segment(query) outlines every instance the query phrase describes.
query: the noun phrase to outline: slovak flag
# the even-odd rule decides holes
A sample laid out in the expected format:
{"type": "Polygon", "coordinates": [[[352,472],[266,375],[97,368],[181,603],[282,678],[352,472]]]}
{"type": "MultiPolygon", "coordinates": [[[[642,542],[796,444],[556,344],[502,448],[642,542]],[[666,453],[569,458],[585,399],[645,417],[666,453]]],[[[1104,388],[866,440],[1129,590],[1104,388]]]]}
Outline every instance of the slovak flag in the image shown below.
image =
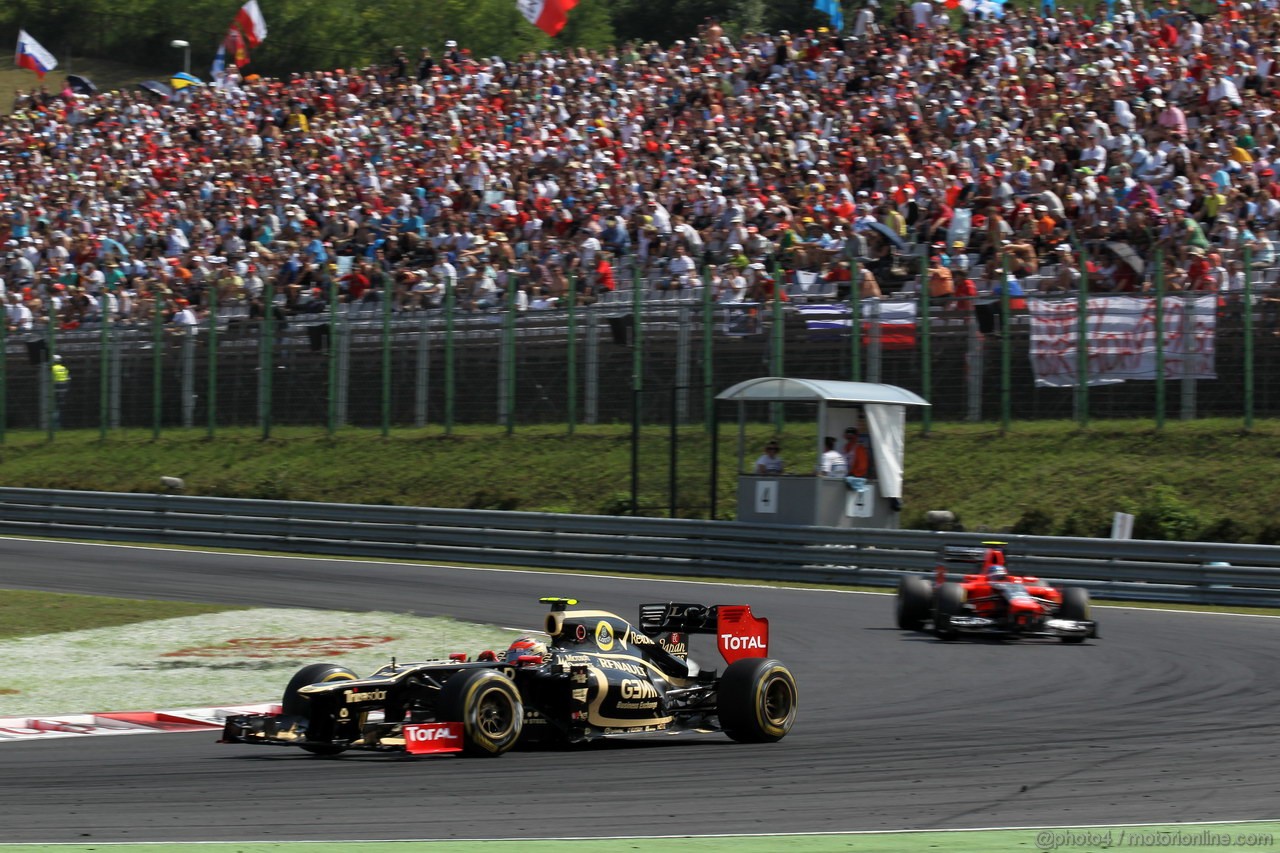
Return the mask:
{"type": "Polygon", "coordinates": [[[517,5],[520,12],[525,19],[552,37],[556,36],[566,24],[569,11],[577,5],[578,0],[517,0],[517,5]]]}
{"type": "Polygon", "coordinates": [[[28,69],[34,72],[41,78],[48,72],[56,68],[58,63],[54,56],[23,30],[19,30],[15,60],[18,67],[28,69]]]}
{"type": "Polygon", "coordinates": [[[267,35],[267,26],[258,4],[257,0],[248,0],[237,13],[236,22],[248,42],[249,47],[254,48],[258,47],[267,35]]]}

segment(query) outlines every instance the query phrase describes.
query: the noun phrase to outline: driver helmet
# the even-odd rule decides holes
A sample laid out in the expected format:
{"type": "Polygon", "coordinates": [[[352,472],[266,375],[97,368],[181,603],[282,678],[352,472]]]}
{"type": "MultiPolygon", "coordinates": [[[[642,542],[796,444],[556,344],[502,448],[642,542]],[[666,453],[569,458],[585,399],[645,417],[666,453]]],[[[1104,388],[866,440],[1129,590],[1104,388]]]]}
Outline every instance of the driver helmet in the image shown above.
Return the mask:
{"type": "Polygon", "coordinates": [[[989,579],[995,581],[1003,581],[1007,580],[1008,574],[1006,567],[998,564],[990,567],[988,573],[989,579]]]}
{"type": "Polygon", "coordinates": [[[548,658],[548,647],[546,643],[537,638],[529,636],[524,636],[515,640],[507,650],[505,660],[510,663],[515,663],[521,656],[536,656],[544,663],[548,658]]]}

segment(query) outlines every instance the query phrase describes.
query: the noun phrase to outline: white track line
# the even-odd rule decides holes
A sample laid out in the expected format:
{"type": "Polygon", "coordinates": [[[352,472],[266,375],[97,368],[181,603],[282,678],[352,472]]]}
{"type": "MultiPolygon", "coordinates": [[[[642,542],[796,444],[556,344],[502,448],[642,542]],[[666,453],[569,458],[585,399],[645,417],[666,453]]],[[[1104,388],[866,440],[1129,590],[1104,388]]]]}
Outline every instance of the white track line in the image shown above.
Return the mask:
{"type": "MultiPolygon", "coordinates": [[[[1242,819],[1202,821],[1139,823],[1116,823],[1046,826],[1042,825],[974,827],[946,829],[921,829],[778,832],[774,833],[731,833],[607,836],[506,837],[431,839],[406,839],[390,842],[385,839],[292,840],[274,839],[269,842],[254,840],[217,841],[183,841],[182,846],[243,844],[304,845],[443,843],[466,844],[561,841],[566,842],[689,840],[699,839],[858,836],[959,833],[1105,829],[1110,828],[1203,827],[1277,823],[1278,819],[1242,819]]],[[[174,846],[176,842],[150,841],[124,841],[120,842],[93,842],[92,847],[131,846],[174,846]]],[[[55,847],[64,846],[82,848],[89,845],[72,842],[54,843],[0,843],[0,849],[7,847],[55,847]]]]}

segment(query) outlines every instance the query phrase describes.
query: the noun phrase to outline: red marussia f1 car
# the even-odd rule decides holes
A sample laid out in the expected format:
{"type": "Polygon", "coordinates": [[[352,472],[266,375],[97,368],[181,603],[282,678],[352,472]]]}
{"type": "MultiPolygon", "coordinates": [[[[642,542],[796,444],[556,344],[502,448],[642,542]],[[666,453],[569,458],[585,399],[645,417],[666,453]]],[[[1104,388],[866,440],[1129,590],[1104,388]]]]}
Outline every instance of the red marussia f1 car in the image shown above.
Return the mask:
{"type": "Polygon", "coordinates": [[[795,678],[783,664],[768,657],[768,621],[754,616],[746,605],[646,604],[640,607],[639,630],[613,613],[573,608],[575,599],[545,598],[552,608],[544,623],[549,643],[538,637],[521,637],[502,655],[487,650],[472,660],[465,654],[452,654],[448,660],[387,664],[365,678],[334,664],[314,664],[299,671],[286,687],[279,713],[230,716],[220,742],[293,746],[321,756],[356,750],[411,754],[456,753],[496,757],[521,742],[582,743],[615,736],[652,733],[721,732],[741,742],[777,742],[791,730],[799,704],[795,678]],[[722,674],[701,668],[688,655],[689,635],[712,634],[727,665],[722,674]]]}
{"type": "Polygon", "coordinates": [[[933,584],[919,576],[903,576],[899,583],[896,606],[898,628],[921,631],[931,622],[934,633],[941,639],[951,640],[963,633],[993,635],[1005,637],[1057,637],[1064,643],[1081,643],[1087,638],[1097,638],[1097,623],[1090,618],[1090,601],[1088,591],[1081,588],[1055,589],[1036,577],[1010,575],[1007,569],[1003,542],[986,542],[980,547],[944,546],[933,584]],[[975,566],[958,582],[947,581],[947,566],[950,562],[975,566]]]}

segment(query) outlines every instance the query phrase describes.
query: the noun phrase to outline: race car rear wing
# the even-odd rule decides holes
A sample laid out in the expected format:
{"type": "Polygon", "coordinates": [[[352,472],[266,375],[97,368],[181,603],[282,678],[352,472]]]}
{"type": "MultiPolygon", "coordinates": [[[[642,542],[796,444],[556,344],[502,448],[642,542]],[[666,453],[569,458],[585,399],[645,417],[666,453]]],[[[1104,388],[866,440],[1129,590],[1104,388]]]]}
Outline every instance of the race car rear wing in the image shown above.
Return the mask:
{"type": "Polygon", "coordinates": [[[718,606],[714,605],[709,606],[693,603],[668,603],[641,604],[639,608],[639,626],[642,632],[651,637],[674,631],[693,634],[716,634],[718,606]]]}
{"type": "Polygon", "coordinates": [[[946,562],[982,562],[987,555],[987,549],[969,546],[942,546],[942,560],[946,562]]]}
{"type": "Polygon", "coordinates": [[[670,602],[640,605],[639,624],[643,633],[658,640],[665,648],[681,640],[680,633],[716,635],[718,649],[727,663],[749,657],[768,657],[768,620],[753,615],[748,605],[706,605],[670,602]]]}

